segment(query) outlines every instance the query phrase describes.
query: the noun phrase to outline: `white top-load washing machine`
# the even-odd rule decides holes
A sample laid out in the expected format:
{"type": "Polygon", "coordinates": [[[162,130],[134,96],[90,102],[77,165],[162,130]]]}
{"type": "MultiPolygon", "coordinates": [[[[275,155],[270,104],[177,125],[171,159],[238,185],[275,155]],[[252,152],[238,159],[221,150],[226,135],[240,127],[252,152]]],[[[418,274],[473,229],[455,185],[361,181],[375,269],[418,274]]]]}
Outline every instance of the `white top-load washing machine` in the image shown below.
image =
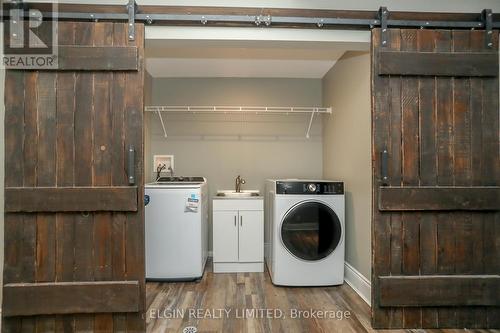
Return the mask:
{"type": "Polygon", "coordinates": [[[146,279],[151,281],[176,280],[195,280],[202,277],[208,253],[208,200],[206,179],[202,177],[162,177],[157,182],[145,185],[145,235],[146,257],[146,279]]]}
{"type": "Polygon", "coordinates": [[[338,285],[344,283],[345,223],[344,183],[340,182],[321,180],[268,180],[266,184],[265,219],[265,259],[272,281],[275,285],[292,286],[315,286],[338,285]]]}

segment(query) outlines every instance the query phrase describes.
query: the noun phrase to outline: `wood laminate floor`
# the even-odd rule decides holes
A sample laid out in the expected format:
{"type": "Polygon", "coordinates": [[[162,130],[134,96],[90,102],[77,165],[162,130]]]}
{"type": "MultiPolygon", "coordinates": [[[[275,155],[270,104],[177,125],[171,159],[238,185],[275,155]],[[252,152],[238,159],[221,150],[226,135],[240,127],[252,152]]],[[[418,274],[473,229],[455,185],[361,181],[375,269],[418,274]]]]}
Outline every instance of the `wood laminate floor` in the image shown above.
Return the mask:
{"type": "MultiPolygon", "coordinates": [[[[247,273],[213,274],[210,262],[203,278],[200,282],[147,283],[147,324],[148,332],[181,332],[187,327],[196,327],[198,332],[222,332],[227,333],[252,332],[282,332],[287,333],[312,332],[351,332],[355,333],[378,332],[370,327],[370,307],[346,284],[335,287],[299,288],[277,287],[272,284],[268,273],[247,273]],[[337,319],[303,318],[292,318],[294,309],[307,311],[301,315],[311,314],[310,310],[321,310],[337,319]],[[251,309],[270,309],[271,313],[260,310],[251,309]],[[349,313],[349,318],[341,318],[349,313]],[[281,311],[272,312],[275,308],[281,311]]],[[[382,332],[444,332],[448,333],[469,332],[500,332],[500,330],[386,330],[382,332]]]]}

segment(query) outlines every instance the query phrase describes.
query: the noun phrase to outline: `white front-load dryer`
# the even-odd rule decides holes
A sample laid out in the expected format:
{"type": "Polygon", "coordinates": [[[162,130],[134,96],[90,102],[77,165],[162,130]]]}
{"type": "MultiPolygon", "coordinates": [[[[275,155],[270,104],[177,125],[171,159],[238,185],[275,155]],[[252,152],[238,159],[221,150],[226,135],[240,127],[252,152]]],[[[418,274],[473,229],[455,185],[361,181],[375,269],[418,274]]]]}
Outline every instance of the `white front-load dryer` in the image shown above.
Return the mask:
{"type": "Polygon", "coordinates": [[[344,283],[345,222],[344,184],[341,182],[305,180],[268,180],[266,186],[266,216],[265,241],[266,245],[265,254],[266,262],[273,284],[287,286],[315,286],[338,285],[344,283]]]}

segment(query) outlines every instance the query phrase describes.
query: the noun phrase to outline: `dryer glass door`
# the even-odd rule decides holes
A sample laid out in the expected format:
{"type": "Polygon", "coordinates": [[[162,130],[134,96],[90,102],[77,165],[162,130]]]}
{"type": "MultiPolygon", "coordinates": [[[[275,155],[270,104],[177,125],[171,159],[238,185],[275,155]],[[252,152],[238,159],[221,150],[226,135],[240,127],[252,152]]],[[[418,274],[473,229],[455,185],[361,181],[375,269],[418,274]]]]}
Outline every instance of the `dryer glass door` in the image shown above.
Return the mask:
{"type": "Polygon", "coordinates": [[[321,260],[331,254],[339,244],[342,230],[339,218],[331,208],[323,203],[314,201],[308,201],[299,204],[290,209],[285,216],[281,228],[281,235],[284,246],[295,256],[301,259],[309,261],[321,260]]]}

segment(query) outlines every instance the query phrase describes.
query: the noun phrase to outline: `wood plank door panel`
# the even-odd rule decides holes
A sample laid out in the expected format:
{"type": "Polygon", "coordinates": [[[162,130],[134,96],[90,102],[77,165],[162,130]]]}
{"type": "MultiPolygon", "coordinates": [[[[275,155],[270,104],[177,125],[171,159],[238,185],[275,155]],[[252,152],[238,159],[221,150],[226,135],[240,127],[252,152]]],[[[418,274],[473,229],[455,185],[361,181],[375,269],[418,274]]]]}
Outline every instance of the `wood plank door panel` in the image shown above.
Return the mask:
{"type": "Polygon", "coordinates": [[[500,322],[500,211],[499,104],[498,64],[498,32],[493,32],[493,48],[487,48],[485,31],[410,29],[388,29],[385,45],[380,29],[374,29],[372,35],[372,148],[373,174],[372,271],[372,325],[377,328],[500,328],[500,322]]]}
{"type": "Polygon", "coordinates": [[[5,180],[6,192],[4,289],[2,330],[6,332],[69,331],[144,332],[145,328],[144,214],[143,209],[143,93],[144,71],[144,25],[136,24],[136,41],[129,41],[126,23],[59,22],[58,31],[59,44],[66,50],[85,49],[81,62],[64,65],[60,70],[7,70],[5,84],[5,152],[5,180]],[[129,146],[135,147],[135,184],[130,186],[127,171],[129,146]],[[101,62],[89,65],[87,60],[97,56],[101,62]]]}

